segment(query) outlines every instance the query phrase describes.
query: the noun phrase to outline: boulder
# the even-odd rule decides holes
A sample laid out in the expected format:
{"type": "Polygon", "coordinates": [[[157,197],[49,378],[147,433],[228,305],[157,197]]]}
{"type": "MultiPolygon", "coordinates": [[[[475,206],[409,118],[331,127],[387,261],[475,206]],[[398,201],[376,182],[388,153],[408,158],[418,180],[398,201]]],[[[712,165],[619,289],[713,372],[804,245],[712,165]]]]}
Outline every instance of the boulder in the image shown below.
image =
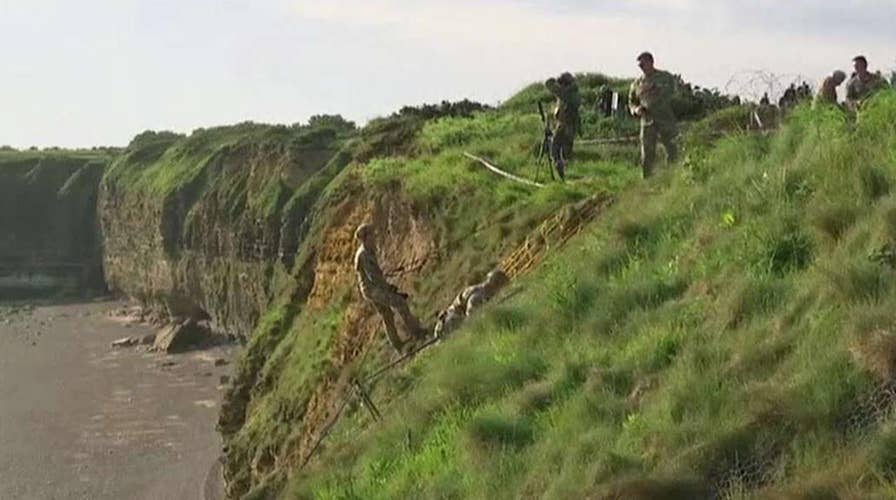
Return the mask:
{"type": "Polygon", "coordinates": [[[181,353],[200,346],[207,339],[207,331],[195,321],[191,319],[187,319],[170,325],[157,334],[153,344],[153,351],[163,352],[168,354],[181,353]]]}

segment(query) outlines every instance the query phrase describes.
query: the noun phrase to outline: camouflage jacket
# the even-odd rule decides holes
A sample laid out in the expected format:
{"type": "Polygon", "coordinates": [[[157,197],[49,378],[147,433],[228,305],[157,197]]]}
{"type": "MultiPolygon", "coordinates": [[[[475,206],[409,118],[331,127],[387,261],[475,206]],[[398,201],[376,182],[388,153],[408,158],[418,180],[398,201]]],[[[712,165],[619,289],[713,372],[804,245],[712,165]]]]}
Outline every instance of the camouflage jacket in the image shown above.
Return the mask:
{"type": "Polygon", "coordinates": [[[574,83],[567,85],[560,84],[556,79],[551,78],[544,84],[548,89],[557,99],[556,106],[554,112],[554,117],[559,126],[570,129],[575,130],[580,126],[580,118],[579,109],[581,105],[581,100],[578,85],[574,83]]]}
{"type": "Polygon", "coordinates": [[[629,105],[633,112],[640,106],[642,110],[640,115],[642,124],[651,124],[655,121],[667,122],[676,120],[672,104],[673,99],[677,90],[677,80],[671,73],[661,70],[657,70],[650,75],[643,75],[632,83],[629,94],[629,105]]]}
{"type": "Polygon", "coordinates": [[[872,73],[867,73],[867,77],[863,78],[854,73],[846,85],[847,93],[847,99],[851,101],[860,101],[868,97],[875,92],[889,86],[884,78],[878,74],[872,73]]]}
{"type": "Polygon", "coordinates": [[[357,276],[359,289],[364,297],[367,298],[372,294],[383,289],[391,289],[377,261],[375,253],[368,247],[361,245],[355,254],[354,265],[357,276]]]}

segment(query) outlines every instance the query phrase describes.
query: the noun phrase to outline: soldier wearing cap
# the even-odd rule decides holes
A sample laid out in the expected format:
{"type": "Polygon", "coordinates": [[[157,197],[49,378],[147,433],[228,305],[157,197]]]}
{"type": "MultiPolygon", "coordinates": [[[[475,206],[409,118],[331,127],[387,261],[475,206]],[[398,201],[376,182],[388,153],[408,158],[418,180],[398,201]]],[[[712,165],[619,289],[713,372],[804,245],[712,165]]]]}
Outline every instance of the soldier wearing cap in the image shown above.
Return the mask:
{"type": "Polygon", "coordinates": [[[881,75],[868,72],[868,62],[866,57],[860,55],[853,59],[854,67],[855,72],[847,83],[847,105],[854,111],[858,109],[864,101],[874,93],[889,86],[886,81],[881,75]]]}
{"type": "Polygon", "coordinates": [[[424,336],[425,332],[411,312],[407,302],[407,295],[403,294],[393,285],[388,283],[378,263],[373,242],[373,227],[369,224],[363,224],[355,231],[355,239],[359,242],[359,247],[355,255],[354,266],[361,295],[375,308],[382,318],[388,339],[396,350],[400,351],[405,343],[397,331],[394,319],[394,313],[398,313],[408,337],[418,339],[424,336]]]}
{"type": "Polygon", "coordinates": [[[448,309],[439,314],[434,333],[437,338],[443,338],[458,328],[463,322],[475,310],[493,298],[510,280],[502,270],[495,270],[488,274],[485,281],[479,284],[465,288],[456,298],[448,309]]]}
{"type": "Polygon", "coordinates": [[[638,56],[637,61],[643,75],[633,82],[629,94],[629,108],[632,114],[641,119],[641,159],[644,178],[652,175],[656,158],[657,142],[662,142],[670,162],[676,161],[678,153],[676,142],[677,134],[677,122],[672,105],[672,101],[676,91],[677,81],[673,75],[654,66],[654,57],[650,52],[644,52],[638,56]]]}
{"type": "Polygon", "coordinates": [[[815,97],[814,106],[831,105],[836,106],[838,102],[837,89],[846,79],[846,75],[844,71],[836,70],[829,76],[825,78],[819,88],[818,92],[815,97]]]}
{"type": "Polygon", "coordinates": [[[581,101],[579,90],[575,77],[571,73],[565,72],[558,78],[551,78],[545,82],[545,86],[557,99],[556,106],[554,111],[555,125],[551,150],[553,162],[560,177],[564,180],[566,167],[572,155],[575,138],[579,129],[581,120],[579,112],[581,101]]]}

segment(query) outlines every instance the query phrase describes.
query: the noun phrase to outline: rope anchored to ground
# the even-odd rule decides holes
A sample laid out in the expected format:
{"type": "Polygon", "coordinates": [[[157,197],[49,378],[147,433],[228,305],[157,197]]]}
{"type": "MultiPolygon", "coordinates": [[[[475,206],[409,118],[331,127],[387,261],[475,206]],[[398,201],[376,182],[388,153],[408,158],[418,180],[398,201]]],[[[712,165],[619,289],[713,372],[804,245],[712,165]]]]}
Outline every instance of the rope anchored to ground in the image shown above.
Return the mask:
{"type": "Polygon", "coordinates": [[[479,163],[487,169],[494,173],[517,182],[539,188],[544,187],[543,184],[519,177],[502,170],[485,159],[471,154],[467,152],[464,152],[464,156],[479,163]]]}

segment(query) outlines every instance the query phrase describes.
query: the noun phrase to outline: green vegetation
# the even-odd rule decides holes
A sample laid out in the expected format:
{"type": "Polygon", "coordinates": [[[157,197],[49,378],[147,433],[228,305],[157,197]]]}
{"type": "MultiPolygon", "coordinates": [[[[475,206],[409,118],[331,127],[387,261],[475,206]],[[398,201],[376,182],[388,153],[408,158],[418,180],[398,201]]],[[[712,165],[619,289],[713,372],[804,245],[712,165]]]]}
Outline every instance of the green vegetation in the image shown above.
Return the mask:
{"type": "MultiPolygon", "coordinates": [[[[348,498],[575,498],[615,494],[628,498],[693,498],[713,494],[725,499],[777,494],[793,498],[890,497],[894,494],[894,438],[888,418],[896,403],[891,392],[896,363],[896,272],[892,258],[896,239],[896,93],[876,97],[854,125],[837,111],[800,108],[776,136],[735,134],[708,146],[705,154],[644,184],[617,183],[620,200],[590,229],[518,285],[522,292],[494,305],[454,337],[378,383],[373,395],[387,419],[374,425],[361,410],[340,422],[319,461],[294,477],[285,497],[348,498]]],[[[436,156],[463,131],[467,144],[515,168],[510,153],[489,142],[489,136],[444,120],[427,128],[422,141],[436,156]]],[[[492,116],[481,121],[510,134],[525,117],[492,116]]],[[[412,192],[427,199],[446,199],[440,191],[411,175],[412,192]]],[[[459,184],[476,174],[446,163],[459,184]]],[[[596,161],[577,168],[593,176],[603,167],[596,161]]],[[[494,186],[500,200],[514,188],[494,186]]],[[[410,172],[424,172],[426,164],[412,165],[410,172]]],[[[367,174],[375,180],[380,164],[367,174]]]]}
{"type": "Polygon", "coordinates": [[[137,136],[111,168],[107,176],[107,181],[134,190],[143,190],[162,196],[188,184],[199,176],[215,161],[220,161],[235,152],[252,153],[246,149],[272,147],[281,148],[284,153],[292,150],[298,153],[309,150],[334,148],[334,142],[343,141],[354,134],[354,124],[345,121],[338,117],[313,117],[309,124],[290,127],[265,125],[248,122],[235,126],[196,130],[188,137],[168,132],[145,132],[137,136]]]}
{"type": "MultiPolygon", "coordinates": [[[[347,147],[353,162],[329,183],[315,210],[315,222],[296,261],[296,272],[301,273],[321,241],[321,229],[345,200],[400,199],[409,204],[411,212],[426,222],[438,243],[437,266],[416,278],[411,291],[414,309],[431,325],[437,312],[446,305],[461,288],[480,278],[518,246],[541,221],[567,205],[601,192],[612,192],[635,183],[640,172],[631,164],[637,153],[633,145],[608,150],[595,147],[581,148],[567,184],[551,183],[543,190],[509,181],[488,171],[463,156],[464,151],[486,156],[508,171],[531,178],[536,175],[534,152],[542,131],[536,107],[519,112],[503,109],[456,112],[458,108],[442,105],[434,113],[403,112],[367,125],[347,147]]],[[[299,442],[309,428],[304,412],[319,385],[342,370],[371,373],[391,354],[379,335],[369,362],[340,366],[331,359],[338,333],[345,328],[345,312],[352,300],[353,283],[342,283],[326,311],[305,311],[295,303],[305,300],[302,292],[293,291],[289,303],[270,311],[254,334],[238,370],[237,386],[230,394],[221,423],[229,451],[229,466],[236,471],[230,480],[237,492],[263,498],[281,487],[299,442]],[[253,462],[258,470],[273,470],[263,481],[250,478],[253,462]]],[[[527,432],[525,427],[504,428],[508,439],[516,439],[527,432]]],[[[548,181],[546,168],[541,173],[541,181],[548,181]]],[[[487,433],[490,424],[484,421],[482,431],[487,433]]]]}
{"type": "MultiPolygon", "coordinates": [[[[542,223],[564,207],[598,194],[640,191],[637,145],[579,145],[566,183],[549,182],[547,166],[537,170],[535,154],[541,140],[542,126],[535,102],[550,99],[542,85],[530,86],[495,110],[464,103],[406,109],[389,117],[371,122],[347,144],[351,164],[330,182],[314,209],[315,217],[293,272],[303,274],[313,265],[315,250],[322,245],[323,227],[335,219],[345,203],[388,199],[409,204],[409,214],[434,233],[438,253],[426,271],[417,273],[409,287],[414,309],[429,325],[460,289],[477,280],[515,250],[542,223]],[[463,156],[467,152],[487,158],[510,173],[548,183],[541,190],[499,177],[463,156]]],[[[340,387],[336,382],[354,374],[369,375],[388,361],[391,352],[379,333],[372,353],[343,361],[344,343],[364,344],[348,318],[349,305],[356,303],[351,279],[341,281],[324,310],[302,307],[310,288],[299,286],[288,292],[289,300],[271,310],[253,335],[222,414],[221,425],[228,451],[228,475],[232,494],[262,499],[280,492],[288,475],[300,466],[309,443],[324,424],[327,407],[339,406],[340,387]]],[[[546,437],[536,417],[574,393],[587,373],[571,365],[559,380],[548,380],[556,362],[533,348],[542,344],[556,346],[558,359],[577,348],[545,337],[538,343],[516,331],[550,311],[562,316],[567,328],[586,318],[600,290],[589,288],[572,292],[559,288],[548,293],[557,302],[543,310],[526,311],[524,307],[501,309],[485,328],[500,335],[489,346],[450,347],[442,358],[426,355],[405,373],[378,385],[376,397],[393,413],[392,402],[418,392],[418,372],[443,373],[429,383],[447,387],[446,399],[426,400],[426,417],[401,415],[417,434],[433,426],[434,435],[419,436],[434,453],[475,451],[474,464],[453,463],[454,474],[462,474],[467,466],[480,467],[503,448],[524,455],[546,437]],[[508,386],[518,390],[511,398],[524,414],[508,417],[496,400],[503,398],[508,386]],[[449,376],[461,369],[470,385],[456,384],[449,376]]],[[[638,126],[634,119],[598,119],[593,103],[600,85],[609,84],[625,92],[629,82],[593,75],[579,75],[585,99],[583,110],[584,136],[611,138],[636,134],[638,126]]],[[[686,283],[673,279],[657,283],[639,275],[634,290],[619,288],[619,295],[606,299],[616,309],[599,324],[609,327],[626,318],[626,307],[631,300],[659,306],[683,294],[686,283]]],[[[400,477],[388,490],[362,489],[344,482],[342,491],[327,479],[314,479],[335,495],[414,496],[413,477],[400,477]]],[[[480,479],[465,475],[471,482],[452,476],[438,476],[438,484],[487,493],[480,479]]],[[[647,245],[655,230],[632,221],[625,230],[638,245],[647,245]]],[[[356,433],[368,426],[353,404],[342,431],[356,433]]],[[[440,468],[440,455],[409,457],[418,466],[436,475],[440,468]]],[[[677,353],[678,336],[665,340],[665,350],[654,355],[658,366],[677,353]]],[[[620,253],[615,262],[589,264],[612,274],[627,267],[628,256],[620,253]]],[[[385,445],[394,436],[404,436],[404,428],[387,431],[389,438],[372,437],[385,445]]],[[[334,441],[334,448],[346,446],[357,454],[348,437],[334,441]]],[[[515,459],[504,465],[522,474],[522,463],[515,459]]],[[[391,470],[380,464],[370,480],[391,470]]],[[[394,447],[381,451],[398,460],[394,447]]],[[[380,453],[367,442],[366,452],[380,453]]],[[[621,372],[616,383],[625,383],[621,372]]]]}

